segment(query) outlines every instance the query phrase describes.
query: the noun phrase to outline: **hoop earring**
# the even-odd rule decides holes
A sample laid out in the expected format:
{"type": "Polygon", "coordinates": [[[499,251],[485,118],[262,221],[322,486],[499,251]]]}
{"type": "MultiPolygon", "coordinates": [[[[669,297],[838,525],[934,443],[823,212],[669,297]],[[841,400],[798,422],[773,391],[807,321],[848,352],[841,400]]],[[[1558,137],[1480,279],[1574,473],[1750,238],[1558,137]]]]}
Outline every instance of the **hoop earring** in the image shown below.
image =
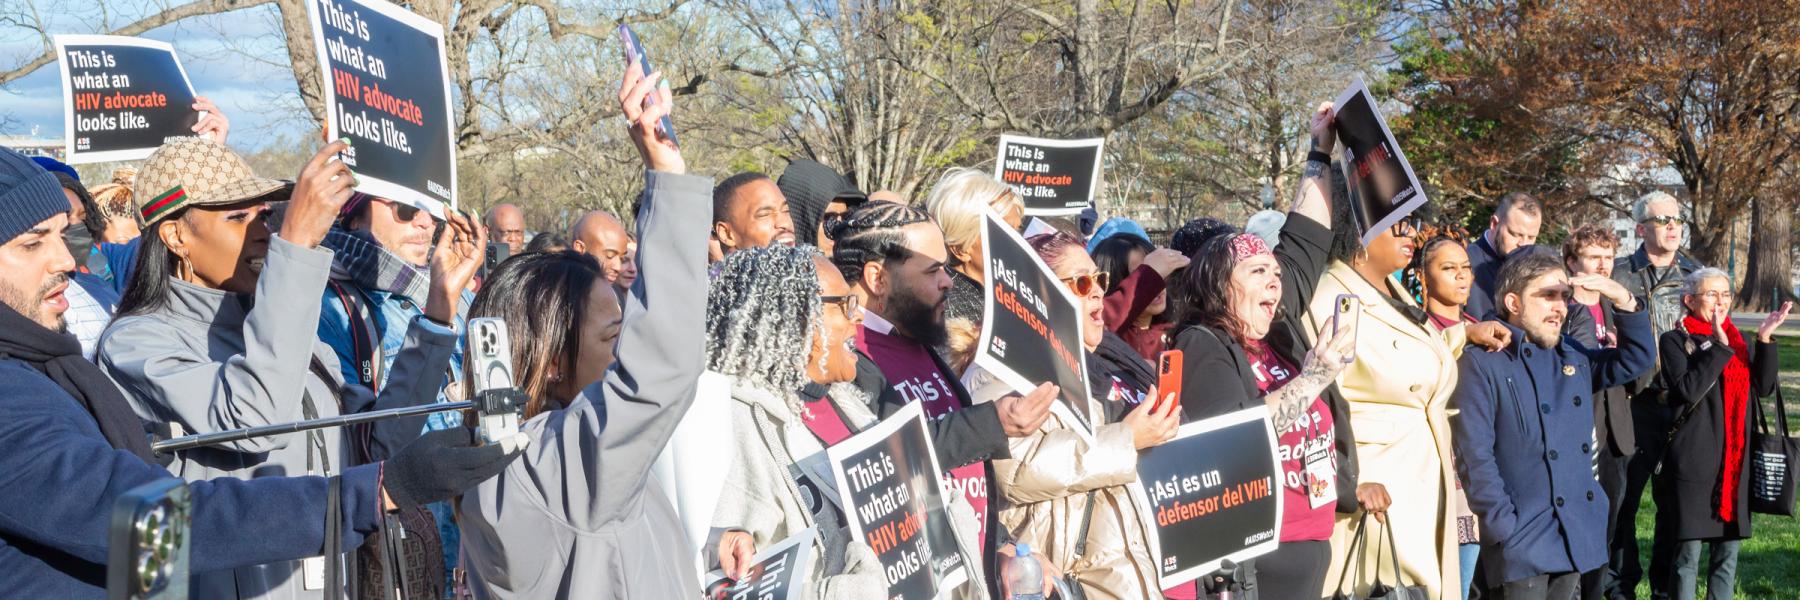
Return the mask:
{"type": "Polygon", "coordinates": [[[194,277],[193,269],[191,263],[184,257],[178,257],[178,261],[176,267],[176,277],[186,282],[193,283],[194,277]]]}

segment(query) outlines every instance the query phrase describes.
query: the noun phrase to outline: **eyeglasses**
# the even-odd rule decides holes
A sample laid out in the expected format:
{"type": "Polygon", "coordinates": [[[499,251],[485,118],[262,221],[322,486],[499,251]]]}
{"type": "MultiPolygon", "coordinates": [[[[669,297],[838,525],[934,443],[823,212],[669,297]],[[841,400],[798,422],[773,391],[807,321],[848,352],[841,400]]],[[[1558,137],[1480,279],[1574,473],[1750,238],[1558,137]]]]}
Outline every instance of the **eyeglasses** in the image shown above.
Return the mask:
{"type": "Polygon", "coordinates": [[[1716,301],[1731,301],[1734,297],[1734,293],[1727,291],[1710,291],[1694,294],[1698,297],[1716,301]]]}
{"type": "Polygon", "coordinates": [[[1078,296],[1086,296],[1097,291],[1103,292],[1109,287],[1110,279],[1110,274],[1105,272],[1097,272],[1091,274],[1059,279],[1078,296]]]}
{"type": "Polygon", "coordinates": [[[1655,226],[1676,225],[1682,225],[1683,221],[1680,217],[1672,216],[1660,216],[1656,217],[1649,217],[1639,222],[1645,224],[1650,224],[1655,226]]]}
{"type": "Polygon", "coordinates": [[[858,297],[854,295],[837,295],[833,296],[820,296],[821,303],[838,305],[846,316],[854,315],[860,307],[860,301],[858,297]]]}

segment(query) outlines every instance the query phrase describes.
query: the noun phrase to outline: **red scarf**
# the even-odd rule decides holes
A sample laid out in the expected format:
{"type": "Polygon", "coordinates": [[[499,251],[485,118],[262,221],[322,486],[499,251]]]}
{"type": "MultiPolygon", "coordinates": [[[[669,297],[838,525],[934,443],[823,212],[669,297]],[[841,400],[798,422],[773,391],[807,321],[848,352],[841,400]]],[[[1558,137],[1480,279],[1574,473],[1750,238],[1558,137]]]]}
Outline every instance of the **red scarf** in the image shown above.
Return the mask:
{"type": "MultiPolygon", "coordinates": [[[[1723,371],[1724,432],[1724,454],[1721,469],[1721,483],[1718,516],[1726,522],[1735,522],[1736,500],[1747,435],[1746,409],[1750,400],[1751,379],[1748,364],[1748,348],[1738,329],[1727,319],[1723,324],[1733,355],[1723,371]]],[[[1711,323],[1690,315],[1683,318],[1683,327],[1691,334],[1712,337],[1714,328],[1711,323]]]]}

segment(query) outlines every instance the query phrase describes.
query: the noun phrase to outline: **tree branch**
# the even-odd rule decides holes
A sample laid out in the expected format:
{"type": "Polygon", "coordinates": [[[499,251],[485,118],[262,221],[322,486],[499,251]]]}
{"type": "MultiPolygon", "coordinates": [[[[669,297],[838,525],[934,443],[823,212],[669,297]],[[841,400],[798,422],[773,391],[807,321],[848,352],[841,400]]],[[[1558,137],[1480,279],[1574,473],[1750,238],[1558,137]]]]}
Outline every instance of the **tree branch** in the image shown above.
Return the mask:
{"type": "MultiPolygon", "coordinates": [[[[221,13],[273,3],[275,0],[201,0],[169,8],[105,33],[109,35],[134,36],[191,17],[221,13]]],[[[56,59],[54,47],[47,44],[43,53],[13,69],[0,72],[0,86],[32,73],[56,59]]]]}

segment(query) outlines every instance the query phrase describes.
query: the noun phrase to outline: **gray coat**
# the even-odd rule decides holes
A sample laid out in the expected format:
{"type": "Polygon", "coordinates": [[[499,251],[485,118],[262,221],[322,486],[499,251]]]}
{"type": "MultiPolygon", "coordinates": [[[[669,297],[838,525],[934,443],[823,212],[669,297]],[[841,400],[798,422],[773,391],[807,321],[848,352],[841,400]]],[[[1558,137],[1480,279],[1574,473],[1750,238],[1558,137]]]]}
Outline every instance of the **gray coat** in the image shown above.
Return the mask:
{"type": "Polygon", "coordinates": [[[538,599],[557,598],[695,598],[701,593],[679,519],[667,495],[648,473],[693,400],[697,381],[704,368],[704,318],[707,291],[705,223],[711,222],[711,182],[708,178],[648,172],[639,220],[641,276],[628,295],[615,365],[564,408],[539,414],[521,427],[533,440],[523,456],[501,474],[461,497],[462,557],[477,597],[538,599]]]}
{"type": "MultiPolygon", "coordinates": [[[[310,398],[314,416],[323,417],[432,402],[440,386],[455,343],[455,332],[421,319],[411,325],[390,386],[376,399],[367,388],[343,383],[333,351],[316,340],[319,304],[316,300],[328,277],[332,254],[329,250],[303,248],[274,236],[253,298],[172,280],[169,304],[153,312],[119,318],[103,333],[97,357],[98,366],[122,387],[139,416],[149,422],[172,425],[178,435],[213,432],[308,419],[303,400],[310,398]]],[[[178,453],[170,471],[191,482],[227,476],[242,479],[274,475],[338,474],[355,460],[348,440],[337,427],[320,430],[317,443],[304,433],[253,439],[178,453]]],[[[324,591],[305,589],[299,560],[194,577],[196,598],[318,598],[324,591]]],[[[384,425],[419,430],[420,420],[384,425]]],[[[369,451],[383,457],[388,448],[369,451]]]]}

